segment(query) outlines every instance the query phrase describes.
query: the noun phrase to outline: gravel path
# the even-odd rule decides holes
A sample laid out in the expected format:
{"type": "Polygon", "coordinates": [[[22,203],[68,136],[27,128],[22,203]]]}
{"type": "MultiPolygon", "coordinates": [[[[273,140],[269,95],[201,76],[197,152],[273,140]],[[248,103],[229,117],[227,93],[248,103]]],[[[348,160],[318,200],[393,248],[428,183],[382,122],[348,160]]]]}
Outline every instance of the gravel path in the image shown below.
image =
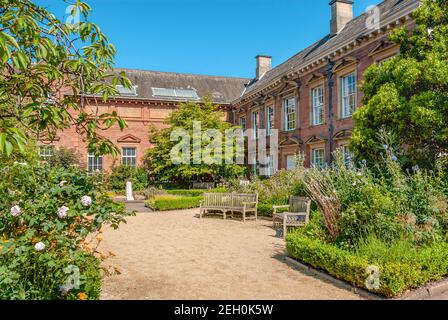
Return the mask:
{"type": "Polygon", "coordinates": [[[158,213],[141,213],[134,217],[128,219],[128,224],[122,225],[118,231],[109,230],[105,231],[102,249],[113,251],[117,255],[107,261],[121,270],[122,274],[104,278],[102,299],[238,299],[360,299],[357,295],[303,273],[284,262],[284,240],[276,238],[270,222],[265,220],[243,222],[207,217],[201,220],[195,217],[199,209],[158,213]]]}

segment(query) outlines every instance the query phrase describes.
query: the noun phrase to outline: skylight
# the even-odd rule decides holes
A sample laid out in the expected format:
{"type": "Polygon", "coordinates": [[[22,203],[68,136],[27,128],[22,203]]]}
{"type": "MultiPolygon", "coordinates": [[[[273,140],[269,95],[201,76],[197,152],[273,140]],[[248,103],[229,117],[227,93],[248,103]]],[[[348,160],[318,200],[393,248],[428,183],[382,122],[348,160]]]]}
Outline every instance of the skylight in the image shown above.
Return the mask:
{"type": "Polygon", "coordinates": [[[119,92],[121,96],[137,96],[137,90],[138,86],[133,86],[129,89],[130,88],[125,88],[124,86],[120,85],[116,85],[116,88],[119,92]]]}
{"type": "Polygon", "coordinates": [[[185,89],[163,88],[152,88],[153,93],[153,97],[162,98],[186,99],[189,100],[199,100],[199,97],[195,89],[185,89]]]}

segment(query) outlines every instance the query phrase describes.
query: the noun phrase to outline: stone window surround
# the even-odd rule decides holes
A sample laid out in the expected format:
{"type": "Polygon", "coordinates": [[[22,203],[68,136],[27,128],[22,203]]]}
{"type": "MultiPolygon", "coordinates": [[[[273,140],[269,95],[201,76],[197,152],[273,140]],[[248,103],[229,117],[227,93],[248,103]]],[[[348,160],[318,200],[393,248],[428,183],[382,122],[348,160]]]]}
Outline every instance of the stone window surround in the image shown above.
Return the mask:
{"type": "Polygon", "coordinates": [[[310,112],[309,110],[310,116],[310,126],[312,127],[316,127],[321,126],[326,124],[326,111],[327,99],[326,94],[327,96],[327,91],[324,78],[322,78],[312,82],[308,85],[309,87],[309,100],[310,112]],[[318,87],[322,87],[323,89],[323,122],[319,124],[313,124],[313,90],[317,89],[318,87]]]}
{"type": "Polygon", "coordinates": [[[336,71],[337,83],[337,90],[336,94],[337,98],[337,120],[343,120],[352,118],[351,116],[347,117],[342,117],[342,82],[342,78],[349,76],[350,74],[354,74],[356,87],[355,90],[355,112],[358,107],[358,98],[359,94],[358,91],[359,87],[358,80],[358,72],[357,68],[358,64],[357,63],[353,63],[349,65],[336,71]]]}
{"type": "Polygon", "coordinates": [[[299,101],[298,96],[294,93],[289,93],[291,94],[282,95],[281,98],[281,106],[282,132],[290,132],[295,130],[299,128],[299,101]],[[285,105],[285,101],[290,99],[294,99],[295,101],[295,116],[294,114],[295,125],[293,129],[286,129],[286,122],[285,105]]]}
{"type": "Polygon", "coordinates": [[[321,143],[317,143],[310,146],[310,164],[313,165],[314,165],[314,152],[317,150],[323,150],[323,160],[325,165],[327,163],[326,156],[325,144],[321,143]]]}
{"type": "Polygon", "coordinates": [[[275,104],[273,103],[271,103],[266,105],[266,110],[265,115],[266,119],[265,120],[266,122],[267,136],[271,136],[272,134],[272,130],[276,129],[275,128],[275,104]],[[273,119],[269,119],[269,109],[273,110],[272,111],[272,118],[273,119]],[[270,123],[271,122],[271,126],[270,128],[270,123]],[[272,120],[270,121],[268,120],[272,120]]]}
{"type": "Polygon", "coordinates": [[[129,163],[127,163],[129,159],[134,159],[135,165],[130,165],[136,167],[137,165],[137,157],[138,151],[136,146],[128,146],[124,145],[122,146],[121,147],[121,163],[124,164],[129,165],[129,163]],[[124,155],[123,152],[124,149],[133,149],[135,150],[135,154],[133,155],[124,155]],[[125,160],[126,158],[126,162],[125,160]]]}

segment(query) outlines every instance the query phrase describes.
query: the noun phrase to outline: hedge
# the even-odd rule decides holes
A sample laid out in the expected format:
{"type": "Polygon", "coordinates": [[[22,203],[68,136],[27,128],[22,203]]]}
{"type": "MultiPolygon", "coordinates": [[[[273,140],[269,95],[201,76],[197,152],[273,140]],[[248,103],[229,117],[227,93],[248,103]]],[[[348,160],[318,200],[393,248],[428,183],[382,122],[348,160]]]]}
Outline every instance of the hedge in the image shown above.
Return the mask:
{"type": "Polygon", "coordinates": [[[207,190],[191,189],[182,189],[166,190],[167,193],[171,195],[185,196],[190,197],[196,197],[201,196],[205,193],[224,193],[228,191],[224,188],[216,188],[214,189],[207,190]]]}
{"type": "Polygon", "coordinates": [[[315,268],[323,270],[335,277],[348,282],[354,285],[385,296],[390,298],[395,297],[411,289],[417,288],[429,282],[439,280],[448,275],[448,243],[440,243],[420,250],[416,259],[409,261],[403,261],[380,263],[374,261],[370,261],[365,257],[360,256],[352,252],[344,250],[333,245],[309,238],[296,233],[292,233],[287,236],[287,251],[290,256],[315,268]],[[371,290],[367,289],[366,282],[368,275],[366,270],[369,265],[373,265],[378,267],[380,271],[380,288],[371,290]]]}
{"type": "Polygon", "coordinates": [[[184,209],[197,208],[200,206],[200,202],[203,198],[202,196],[190,197],[184,197],[169,195],[167,196],[157,196],[153,199],[147,201],[146,206],[156,211],[160,211],[179,210],[184,209]]]}

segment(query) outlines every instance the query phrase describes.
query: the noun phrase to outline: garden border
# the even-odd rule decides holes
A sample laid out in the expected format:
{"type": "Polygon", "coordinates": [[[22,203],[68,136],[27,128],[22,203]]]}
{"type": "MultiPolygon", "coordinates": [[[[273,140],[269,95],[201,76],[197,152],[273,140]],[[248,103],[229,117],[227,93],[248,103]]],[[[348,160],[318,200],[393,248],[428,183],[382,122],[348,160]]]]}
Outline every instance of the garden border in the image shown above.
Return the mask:
{"type": "Polygon", "coordinates": [[[285,252],[285,261],[291,264],[298,269],[309,273],[321,279],[329,282],[341,288],[357,294],[363,298],[371,300],[415,300],[432,297],[434,296],[448,291],[448,278],[438,281],[429,283],[417,289],[407,292],[396,298],[388,298],[368,291],[368,290],[354,286],[347,282],[336,278],[324,271],[318,270],[289,256],[285,252]]]}

